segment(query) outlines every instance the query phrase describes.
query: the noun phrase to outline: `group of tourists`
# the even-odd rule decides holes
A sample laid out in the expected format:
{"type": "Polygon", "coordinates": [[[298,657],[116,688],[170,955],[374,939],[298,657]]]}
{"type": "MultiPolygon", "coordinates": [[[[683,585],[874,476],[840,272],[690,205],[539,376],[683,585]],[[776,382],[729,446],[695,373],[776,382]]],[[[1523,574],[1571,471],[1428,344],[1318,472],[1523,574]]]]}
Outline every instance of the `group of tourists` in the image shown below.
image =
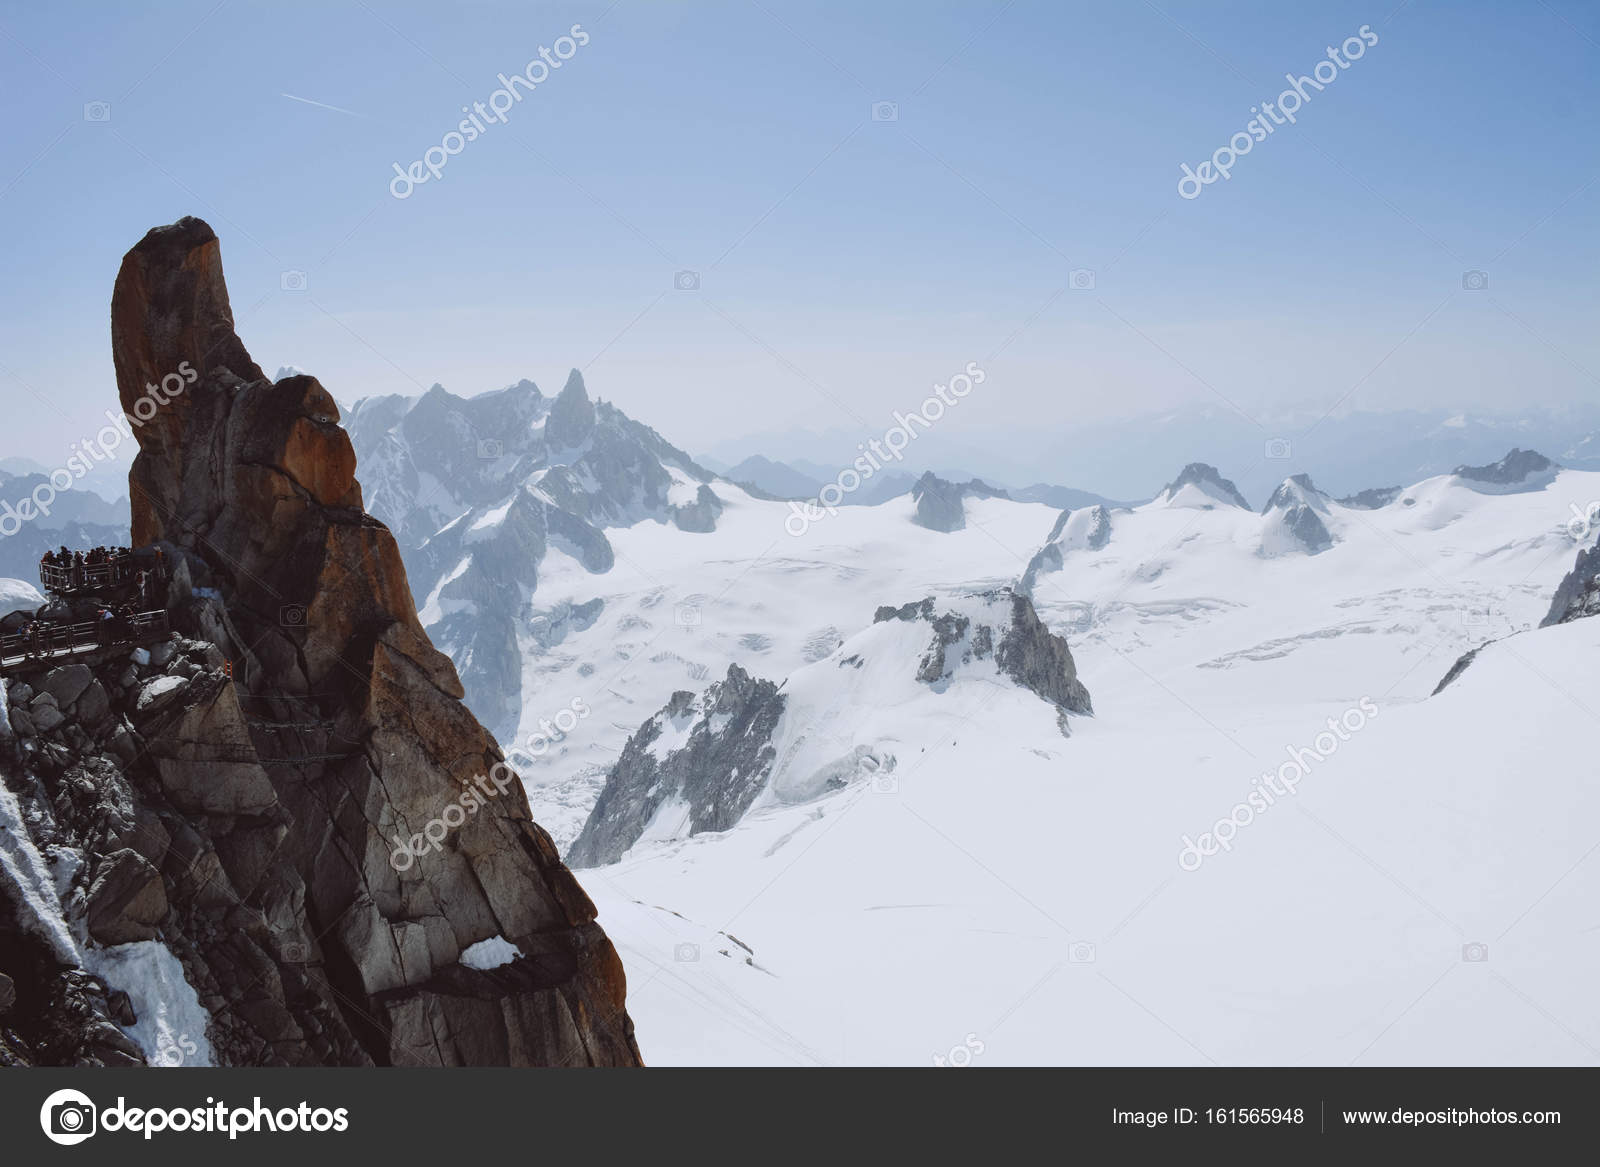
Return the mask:
{"type": "Polygon", "coordinates": [[[92,619],[69,623],[35,617],[8,639],[7,656],[19,655],[31,658],[44,658],[62,651],[87,647],[106,647],[129,643],[137,639],[139,610],[131,602],[113,606],[100,606],[92,619]]]}
{"type": "Polygon", "coordinates": [[[98,546],[83,552],[63,546],[40,557],[40,578],[46,591],[57,597],[4,639],[3,658],[42,658],[91,647],[107,647],[133,643],[150,629],[147,610],[160,603],[159,581],[166,577],[160,548],[135,552],[123,546],[98,546]]]}
{"type": "Polygon", "coordinates": [[[121,567],[128,562],[132,553],[130,548],[98,546],[87,551],[73,551],[62,545],[57,551],[46,551],[40,562],[40,579],[50,591],[74,591],[111,585],[122,581],[121,567]]]}

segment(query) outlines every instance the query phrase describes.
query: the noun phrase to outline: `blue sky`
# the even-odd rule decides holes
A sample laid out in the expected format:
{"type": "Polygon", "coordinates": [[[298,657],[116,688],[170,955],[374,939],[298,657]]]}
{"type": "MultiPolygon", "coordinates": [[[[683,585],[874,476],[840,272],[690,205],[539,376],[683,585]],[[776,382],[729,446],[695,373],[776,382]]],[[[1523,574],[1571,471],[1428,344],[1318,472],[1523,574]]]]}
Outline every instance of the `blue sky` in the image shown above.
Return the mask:
{"type": "Polygon", "coordinates": [[[16,408],[3,450],[51,465],[115,403],[106,313],[119,257],[151,226],[196,213],[219,231],[240,334],[264,368],[292,363],[318,375],[339,400],[443,385],[469,395],[528,376],[553,393],[577,365],[592,388],[692,450],[787,429],[879,431],[972,360],[991,372],[985,389],[963,403],[959,425],[996,440],[1188,405],[1235,405],[1251,416],[1412,406],[1514,410],[1595,400],[1600,357],[1594,297],[1600,260],[1600,5],[1569,3],[977,3],[610,2],[605,3],[201,3],[0,5],[0,89],[5,103],[0,210],[7,278],[0,282],[0,385],[16,408]],[[1177,196],[1180,162],[1198,166],[1285,86],[1366,24],[1380,42],[1194,201],[1177,196]],[[426,149],[576,23],[590,41],[405,201],[390,196],[389,178],[426,149]],[[1463,289],[1464,270],[1486,270],[1488,289],[1463,289]],[[698,272],[699,290],[676,290],[678,270],[698,272]],[[877,102],[895,103],[897,120],[873,120],[877,102]],[[1094,272],[1093,288],[1070,286],[1076,269],[1094,272]]]}

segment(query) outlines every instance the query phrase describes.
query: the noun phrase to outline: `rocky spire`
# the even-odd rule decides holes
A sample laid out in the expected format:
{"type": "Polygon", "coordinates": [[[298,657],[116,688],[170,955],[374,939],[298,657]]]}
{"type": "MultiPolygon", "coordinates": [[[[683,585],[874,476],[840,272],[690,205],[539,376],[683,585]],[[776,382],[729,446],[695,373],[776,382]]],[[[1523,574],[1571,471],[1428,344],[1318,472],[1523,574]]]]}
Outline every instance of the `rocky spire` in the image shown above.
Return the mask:
{"type": "MultiPolygon", "coordinates": [[[[189,783],[212,745],[229,759],[207,782],[244,782],[264,805],[210,824],[221,832],[262,821],[248,843],[216,848],[223,861],[249,864],[243,906],[260,909],[293,944],[267,934],[260,961],[295,964],[294,983],[347,1023],[350,1040],[305,1044],[300,1006],[230,1018],[286,1060],[404,1064],[635,1064],[640,1060],[624,1005],[623,968],[588,899],[530,814],[520,780],[503,768],[501,750],[464,705],[455,668],[430,643],[413,610],[404,568],[389,529],[363,511],[354,454],[333,399],[313,376],[267,380],[234,332],[216,236],[203,221],[189,218],[149,233],[124,259],[112,302],[113,349],[122,405],[137,425],[140,450],[130,475],[135,543],[166,541],[178,577],[171,604],[180,628],[217,646],[233,677],[205,707],[182,718],[180,740],[151,742],[151,752],[178,754],[169,770],[189,783]],[[316,747],[275,747],[263,724],[315,725],[316,747]],[[493,968],[462,956],[472,947],[502,939],[521,957],[493,968]],[[186,366],[194,378],[151,412],[140,400],[186,366]],[[443,817],[450,829],[405,862],[406,846],[443,817]],[[213,586],[187,593],[203,577],[213,586]]],[[[213,790],[201,807],[228,802],[213,790]]]]}
{"type": "Polygon", "coordinates": [[[594,429],[596,417],[595,408],[588,395],[581,373],[573,368],[563,389],[554,401],[546,426],[546,438],[551,448],[570,449],[581,445],[594,429]]]}

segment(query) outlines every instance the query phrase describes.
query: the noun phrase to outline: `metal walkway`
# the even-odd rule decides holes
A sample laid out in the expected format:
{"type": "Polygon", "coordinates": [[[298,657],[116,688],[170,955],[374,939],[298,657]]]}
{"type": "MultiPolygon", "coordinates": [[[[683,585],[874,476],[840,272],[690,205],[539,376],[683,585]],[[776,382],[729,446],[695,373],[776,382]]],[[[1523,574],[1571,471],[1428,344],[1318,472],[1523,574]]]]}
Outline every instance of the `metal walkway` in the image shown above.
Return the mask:
{"type": "Polygon", "coordinates": [[[50,661],[86,655],[100,649],[131,648],[164,639],[171,634],[166,610],[155,610],[138,614],[126,620],[95,620],[69,624],[47,624],[39,621],[25,631],[0,637],[0,674],[41,666],[50,661]]]}

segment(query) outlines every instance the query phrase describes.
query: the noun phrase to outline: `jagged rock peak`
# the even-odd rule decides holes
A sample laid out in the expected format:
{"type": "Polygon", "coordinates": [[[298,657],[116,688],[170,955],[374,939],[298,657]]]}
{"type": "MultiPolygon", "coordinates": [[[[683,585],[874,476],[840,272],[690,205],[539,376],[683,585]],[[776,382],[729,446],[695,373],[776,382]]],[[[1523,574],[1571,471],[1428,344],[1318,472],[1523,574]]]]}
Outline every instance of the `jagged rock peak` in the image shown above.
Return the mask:
{"type": "Polygon", "coordinates": [[[592,867],[617,862],[661,815],[675,815],[680,821],[660,824],[667,837],[688,837],[701,832],[727,830],[736,824],[765,786],[777,754],[771,739],[786,702],[773,682],[755,678],[734,663],[725,676],[698,695],[688,691],[675,692],[663,710],[645,722],[626,743],[586,824],[566,856],[573,866],[592,867]]]}
{"type": "Polygon", "coordinates": [[[1064,566],[1066,553],[1079,550],[1097,551],[1107,546],[1111,538],[1111,514],[1102,503],[1088,507],[1061,511],[1044,545],[1030,560],[1019,582],[1018,590],[1030,596],[1040,577],[1059,570],[1064,566]]]}
{"type": "Polygon", "coordinates": [[[1040,619],[1030,598],[1021,591],[1003,588],[942,600],[930,597],[898,606],[880,606],[874,614],[874,624],[890,621],[923,622],[931,627],[931,640],[918,665],[917,680],[936,686],[948,680],[959,666],[993,657],[996,667],[1017,684],[1056,706],[1060,715],[1058,723],[1065,734],[1067,713],[1090,715],[1093,711],[1090,693],[1078,678],[1076,665],[1065,639],[1050,632],[1040,619]]]}
{"type": "Polygon", "coordinates": [[[580,371],[574,368],[570,373],[566,384],[553,403],[546,427],[546,437],[551,446],[557,448],[573,448],[581,445],[594,430],[596,415],[595,406],[589,397],[580,371]]]}
{"type": "Polygon", "coordinates": [[[1453,472],[1455,483],[1480,494],[1495,495],[1539,492],[1548,487],[1561,471],[1560,465],[1536,452],[1514,448],[1503,458],[1496,462],[1482,466],[1458,466],[1453,472]]]}
{"type": "Polygon", "coordinates": [[[1326,511],[1331,497],[1316,487],[1308,474],[1298,474],[1286,478],[1276,489],[1261,512],[1264,516],[1275,509],[1288,509],[1295,506],[1307,506],[1320,511],[1326,511]]]}
{"type": "Polygon", "coordinates": [[[1209,506],[1219,502],[1240,507],[1247,510],[1252,509],[1231,481],[1224,478],[1216,468],[1208,464],[1196,462],[1186,465],[1176,479],[1165,487],[1160,497],[1167,502],[1203,506],[1209,506]]]}
{"type": "MultiPolygon", "coordinates": [[[[153,231],[125,257],[111,303],[114,357],[123,407],[134,414],[148,384],[188,364],[196,378],[136,430],[140,448],[131,472],[135,543],[164,540],[175,569],[168,605],[175,628],[214,647],[218,666],[213,695],[146,737],[149,758],[171,760],[134,783],[156,783],[216,848],[221,874],[238,892],[185,950],[190,982],[221,984],[212,1021],[234,1061],[411,1064],[638,1064],[621,963],[595,919],[595,909],[529,813],[525,792],[493,739],[461,702],[461,681],[418,622],[404,568],[390,530],[363,510],[353,451],[332,399],[313,376],[268,381],[233,331],[216,235],[199,219],[153,231]],[[261,722],[313,725],[320,745],[284,758],[282,738],[261,732],[261,722]],[[520,955],[498,969],[479,968],[466,951],[491,940],[520,955]],[[278,988],[271,1001],[235,1000],[228,990],[237,975],[278,988]],[[239,905],[263,919],[261,932],[235,935],[226,912],[239,905]],[[437,842],[424,833],[468,802],[437,842]]],[[[180,913],[205,911],[194,894],[168,881],[180,913]]]]}
{"type": "Polygon", "coordinates": [[[928,529],[944,533],[965,529],[964,499],[971,497],[983,499],[1008,497],[1004,491],[991,487],[979,479],[974,478],[965,483],[954,483],[927,470],[916,482],[911,491],[916,507],[913,522],[928,529]]]}
{"type": "Polygon", "coordinates": [[[1501,486],[1522,484],[1533,476],[1543,476],[1560,469],[1559,465],[1536,451],[1513,448],[1506,456],[1496,462],[1480,466],[1457,466],[1453,472],[1455,476],[1469,481],[1501,486]]]}
{"type": "Polygon", "coordinates": [[[1549,612],[1541,623],[1542,628],[1600,614],[1600,545],[1579,551],[1573,568],[1558,587],[1549,612]]]}

